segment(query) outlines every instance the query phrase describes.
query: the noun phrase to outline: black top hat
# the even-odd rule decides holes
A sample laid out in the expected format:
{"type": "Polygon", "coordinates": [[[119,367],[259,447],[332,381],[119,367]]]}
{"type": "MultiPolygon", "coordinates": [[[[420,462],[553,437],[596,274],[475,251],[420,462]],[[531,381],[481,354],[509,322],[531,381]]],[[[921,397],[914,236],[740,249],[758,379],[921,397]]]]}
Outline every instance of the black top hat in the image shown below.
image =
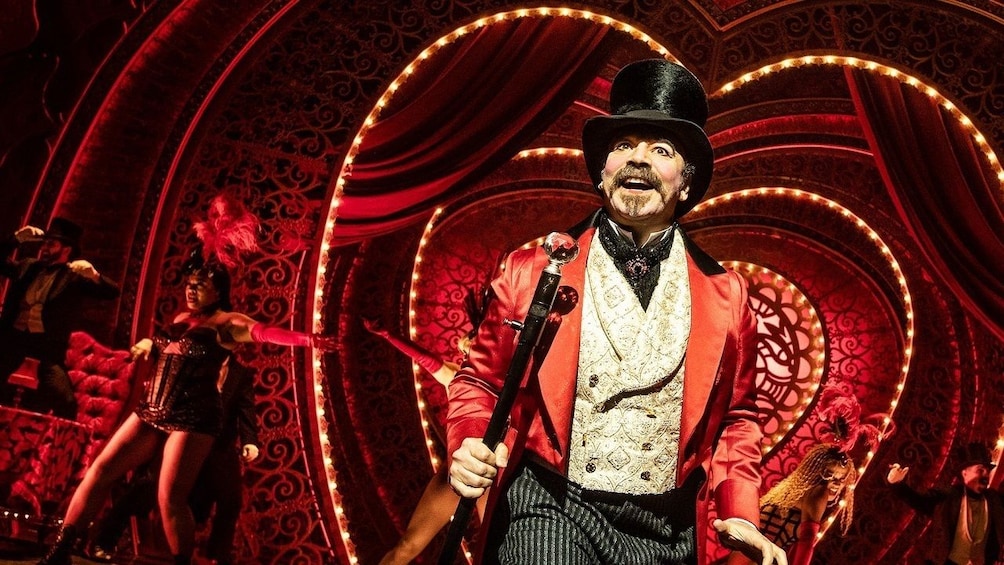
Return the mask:
{"type": "Polygon", "coordinates": [[[676,217],[682,216],[700,202],[710,185],[714,160],[713,149],[703,128],[708,116],[707,95],[699,80],[689,71],[680,65],[661,59],[647,59],[628,64],[619,71],[613,81],[610,96],[611,115],[593,117],[586,121],[583,130],[583,150],[588,170],[594,185],[599,184],[603,167],[614,135],[626,128],[655,127],[665,132],[687,162],[695,167],[688,199],[679,203],[675,212],[676,217]]]}
{"type": "Polygon", "coordinates": [[[65,218],[59,217],[54,217],[50,222],[49,226],[43,237],[46,239],[54,239],[60,241],[78,251],[80,250],[80,240],[82,236],[83,230],[79,225],[65,218]]]}
{"type": "Polygon", "coordinates": [[[966,445],[959,449],[958,458],[958,467],[960,471],[972,465],[982,464],[988,468],[992,468],[996,466],[992,460],[990,449],[983,443],[974,442],[966,445]]]}

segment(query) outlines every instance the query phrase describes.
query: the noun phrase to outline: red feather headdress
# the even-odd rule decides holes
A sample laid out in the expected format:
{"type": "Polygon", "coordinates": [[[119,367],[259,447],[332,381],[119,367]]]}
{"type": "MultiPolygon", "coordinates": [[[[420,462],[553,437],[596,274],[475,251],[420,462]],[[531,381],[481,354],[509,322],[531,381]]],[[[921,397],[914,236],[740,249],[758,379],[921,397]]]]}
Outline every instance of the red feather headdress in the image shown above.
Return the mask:
{"type": "MultiPolygon", "coordinates": [[[[850,452],[859,441],[863,440],[869,449],[875,449],[884,432],[877,426],[883,423],[886,415],[880,412],[861,418],[861,407],[850,384],[841,382],[831,382],[824,386],[819,398],[818,411],[819,418],[825,425],[821,439],[836,446],[845,453],[850,452]]],[[[887,428],[885,435],[892,433],[892,423],[887,428]]]]}
{"type": "Polygon", "coordinates": [[[245,255],[258,250],[258,235],[260,227],[260,220],[245,208],[242,202],[232,195],[223,193],[213,197],[210,203],[207,220],[195,223],[193,228],[202,245],[202,255],[206,262],[216,261],[229,269],[236,267],[245,255]]]}

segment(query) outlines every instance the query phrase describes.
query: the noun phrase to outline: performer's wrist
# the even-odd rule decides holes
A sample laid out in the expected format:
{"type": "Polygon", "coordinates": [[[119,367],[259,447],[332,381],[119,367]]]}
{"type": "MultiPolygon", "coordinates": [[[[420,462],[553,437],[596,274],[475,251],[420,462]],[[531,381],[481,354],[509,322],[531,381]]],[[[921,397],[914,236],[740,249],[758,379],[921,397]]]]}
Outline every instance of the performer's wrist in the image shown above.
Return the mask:
{"type": "Polygon", "coordinates": [[[735,517],[731,517],[723,520],[726,522],[739,522],[747,524],[755,530],[759,531],[759,527],[750,521],[743,518],[735,517]]]}

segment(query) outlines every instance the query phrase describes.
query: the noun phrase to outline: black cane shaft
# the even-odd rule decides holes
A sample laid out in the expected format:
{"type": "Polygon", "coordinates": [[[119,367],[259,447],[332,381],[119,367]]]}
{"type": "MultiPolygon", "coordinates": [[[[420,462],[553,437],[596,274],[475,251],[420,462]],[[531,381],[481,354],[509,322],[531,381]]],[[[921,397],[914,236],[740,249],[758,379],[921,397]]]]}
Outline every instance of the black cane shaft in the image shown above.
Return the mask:
{"type": "MultiPolygon", "coordinates": [[[[502,440],[508,425],[509,417],[522,380],[534,350],[540,339],[542,329],[552,306],[560,280],[560,273],[545,269],[541,274],[525,320],[501,390],[484,435],[483,442],[493,451],[502,440]]],[[[475,506],[476,499],[462,497],[457,506],[439,557],[438,565],[452,565],[475,506]]]]}
{"type": "Polygon", "coordinates": [[[452,565],[475,508],[477,499],[473,498],[464,498],[462,497],[458,503],[448,530],[437,564],[440,565],[452,565]]]}

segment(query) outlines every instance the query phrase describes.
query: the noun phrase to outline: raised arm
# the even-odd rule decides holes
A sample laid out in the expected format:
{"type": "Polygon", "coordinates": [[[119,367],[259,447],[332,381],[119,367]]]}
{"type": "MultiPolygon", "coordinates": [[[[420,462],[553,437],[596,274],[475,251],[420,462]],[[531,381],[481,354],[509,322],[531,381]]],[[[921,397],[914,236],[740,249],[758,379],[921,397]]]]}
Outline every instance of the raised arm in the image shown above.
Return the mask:
{"type": "Polygon", "coordinates": [[[445,386],[449,384],[459,368],[456,364],[444,360],[410,340],[399,337],[391,333],[374,320],[364,319],[363,323],[367,330],[376,335],[381,337],[394,347],[409,357],[417,364],[432,375],[436,380],[445,386]]]}
{"type": "Polygon", "coordinates": [[[9,278],[13,278],[18,276],[18,263],[11,258],[11,256],[20,244],[30,241],[35,241],[40,240],[45,231],[33,226],[24,226],[15,232],[12,237],[5,238],[0,245],[0,275],[9,278]]]}
{"type": "Polygon", "coordinates": [[[268,343],[278,345],[305,347],[313,347],[325,351],[331,351],[337,348],[335,337],[331,336],[301,332],[285,329],[259,322],[248,316],[240,313],[228,313],[225,320],[220,325],[221,330],[230,336],[233,341],[240,343],[268,343]]]}
{"type": "Polygon", "coordinates": [[[894,463],[889,466],[886,480],[894,494],[915,510],[928,515],[932,514],[937,506],[946,496],[944,492],[938,491],[928,491],[922,492],[914,489],[905,480],[909,471],[909,467],[903,467],[898,463],[894,463]]]}
{"type": "Polygon", "coordinates": [[[67,265],[71,272],[82,279],[82,283],[84,290],[87,294],[96,298],[111,299],[119,297],[120,291],[116,284],[109,278],[101,274],[95,269],[91,263],[83,259],[78,259],[68,263],[67,265]]]}

